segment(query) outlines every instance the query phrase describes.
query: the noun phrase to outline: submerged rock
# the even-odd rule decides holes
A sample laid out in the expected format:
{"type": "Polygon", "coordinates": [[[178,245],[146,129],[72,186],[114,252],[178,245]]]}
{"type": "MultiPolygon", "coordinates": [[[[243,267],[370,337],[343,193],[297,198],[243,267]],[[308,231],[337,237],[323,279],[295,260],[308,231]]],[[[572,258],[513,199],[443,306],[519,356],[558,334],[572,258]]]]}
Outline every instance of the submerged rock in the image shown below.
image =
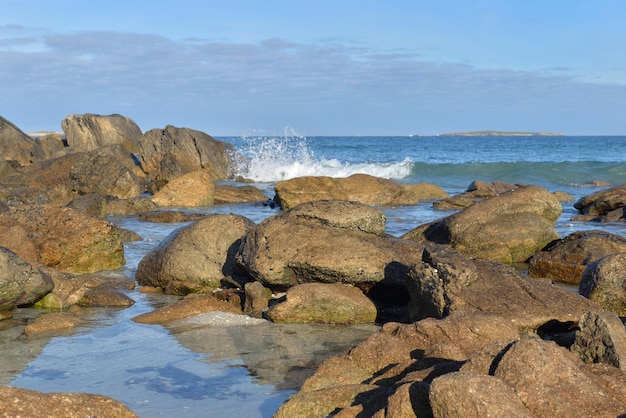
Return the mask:
{"type": "Polygon", "coordinates": [[[419,227],[405,234],[403,238],[425,244],[429,242],[448,245],[467,256],[511,263],[527,261],[538,250],[559,237],[554,228],[562,210],[561,205],[554,195],[543,188],[536,186],[525,186],[475,203],[456,213],[440,220],[419,227]]]}

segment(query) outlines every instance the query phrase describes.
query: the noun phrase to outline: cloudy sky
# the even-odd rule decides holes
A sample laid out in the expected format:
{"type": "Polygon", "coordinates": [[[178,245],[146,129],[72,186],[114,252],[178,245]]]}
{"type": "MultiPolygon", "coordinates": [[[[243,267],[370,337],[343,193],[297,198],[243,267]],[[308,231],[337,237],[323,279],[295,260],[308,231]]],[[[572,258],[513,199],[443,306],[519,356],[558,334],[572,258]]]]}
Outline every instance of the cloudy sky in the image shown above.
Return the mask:
{"type": "Polygon", "coordinates": [[[302,135],[423,135],[472,130],[547,131],[576,135],[626,135],[626,0],[314,0],[219,0],[111,0],[94,2],[82,0],[0,0],[0,114],[25,131],[60,130],[60,122],[70,113],[122,114],[131,118],[144,130],[172,125],[202,130],[215,136],[279,132],[289,127],[302,135]]]}

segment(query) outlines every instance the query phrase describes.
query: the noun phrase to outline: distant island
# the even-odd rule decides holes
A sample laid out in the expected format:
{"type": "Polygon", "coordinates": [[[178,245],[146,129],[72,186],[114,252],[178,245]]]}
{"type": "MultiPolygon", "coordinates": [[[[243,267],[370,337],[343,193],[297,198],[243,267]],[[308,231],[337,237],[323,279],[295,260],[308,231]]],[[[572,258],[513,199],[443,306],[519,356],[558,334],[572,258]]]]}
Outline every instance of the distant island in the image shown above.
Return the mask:
{"type": "Polygon", "coordinates": [[[563,133],[539,132],[511,132],[501,131],[487,130],[485,131],[457,132],[440,134],[439,136],[563,136],[563,133]]]}

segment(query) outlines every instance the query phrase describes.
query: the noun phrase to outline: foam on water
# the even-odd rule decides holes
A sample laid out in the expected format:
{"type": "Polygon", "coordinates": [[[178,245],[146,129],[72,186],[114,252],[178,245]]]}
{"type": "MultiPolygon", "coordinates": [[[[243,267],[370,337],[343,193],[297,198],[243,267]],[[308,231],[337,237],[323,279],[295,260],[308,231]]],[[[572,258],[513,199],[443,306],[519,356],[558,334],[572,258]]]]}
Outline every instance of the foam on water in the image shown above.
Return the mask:
{"type": "Polygon", "coordinates": [[[242,137],[238,151],[246,157],[239,159],[236,175],[259,182],[275,182],[303,176],[314,176],[347,177],[358,173],[362,173],[384,178],[401,179],[410,175],[412,171],[413,162],[409,157],[405,158],[401,161],[389,162],[372,161],[355,163],[335,158],[326,158],[322,156],[316,156],[309,144],[309,140],[305,137],[294,134],[286,134],[282,136],[254,136],[242,137]]]}

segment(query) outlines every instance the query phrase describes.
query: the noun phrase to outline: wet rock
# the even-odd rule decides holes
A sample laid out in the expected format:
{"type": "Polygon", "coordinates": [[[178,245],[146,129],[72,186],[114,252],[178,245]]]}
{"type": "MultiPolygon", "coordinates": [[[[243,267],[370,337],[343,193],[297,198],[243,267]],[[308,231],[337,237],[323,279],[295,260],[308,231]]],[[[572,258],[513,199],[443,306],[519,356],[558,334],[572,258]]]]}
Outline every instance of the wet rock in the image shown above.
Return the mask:
{"type": "Polygon", "coordinates": [[[214,204],[221,204],[251,202],[265,201],[269,198],[260,190],[253,186],[232,186],[215,184],[215,191],[214,204]]]}
{"type": "Polygon", "coordinates": [[[267,313],[267,318],[274,322],[319,323],[355,324],[362,323],[373,323],[377,315],[376,306],[358,288],[340,283],[331,284],[317,283],[306,283],[289,288],[286,293],[286,300],[273,306],[267,313]]]}
{"type": "Polygon", "coordinates": [[[592,230],[575,232],[562,239],[553,241],[540,251],[534,254],[529,261],[529,277],[545,277],[557,282],[578,284],[586,267],[597,260],[607,255],[626,251],[626,238],[600,230],[592,230]]]}
{"type": "Polygon", "coordinates": [[[411,242],[382,236],[367,231],[381,231],[383,215],[376,210],[355,202],[327,201],[323,202],[310,202],[265,220],[250,230],[245,236],[236,257],[237,263],[247,270],[252,277],[269,287],[289,287],[299,283],[316,282],[332,283],[339,282],[354,284],[361,283],[376,283],[382,281],[404,287],[404,277],[409,266],[421,259],[421,246],[411,242]]]}
{"type": "Polygon", "coordinates": [[[424,244],[429,242],[448,245],[467,256],[505,262],[522,262],[528,260],[535,252],[559,236],[553,228],[563,208],[553,194],[538,186],[526,186],[473,204],[461,211],[440,220],[418,227],[402,237],[424,244]]]}
{"type": "Polygon", "coordinates": [[[21,165],[26,165],[35,162],[43,157],[43,152],[35,140],[27,135],[11,122],[0,116],[0,151],[3,159],[16,161],[21,165]]]}
{"type": "Polygon", "coordinates": [[[257,318],[261,318],[269,306],[269,301],[272,295],[270,289],[264,287],[260,282],[255,281],[244,284],[244,288],[245,294],[244,313],[257,318]]]}
{"type": "Polygon", "coordinates": [[[213,205],[215,190],[212,178],[207,172],[201,171],[190,172],[172,180],[168,183],[152,197],[152,201],[160,207],[204,207],[213,205]]]}
{"type": "Polygon", "coordinates": [[[503,182],[498,182],[488,183],[476,180],[470,184],[465,192],[449,197],[440,200],[433,203],[433,208],[440,210],[455,210],[462,209],[478,201],[495,196],[499,194],[519,188],[519,186],[503,182]]]}
{"type": "Polygon", "coordinates": [[[626,252],[619,253],[606,256],[595,261],[587,266],[584,271],[579,286],[579,293],[583,296],[588,298],[602,308],[615,313],[620,316],[626,316],[626,252]]]}
{"type": "Polygon", "coordinates": [[[137,214],[137,218],[142,221],[160,223],[172,223],[195,222],[208,218],[210,215],[202,213],[191,213],[174,210],[166,210],[164,211],[151,211],[137,214]]]}
{"type": "Polygon", "coordinates": [[[122,308],[126,308],[131,306],[135,303],[134,300],[119,291],[106,286],[100,286],[87,290],[80,299],[77,304],[84,307],[99,307],[122,308]]]}
{"type": "Polygon", "coordinates": [[[0,386],[0,403],[3,415],[9,417],[28,417],[45,416],[51,418],[84,417],[115,418],[134,418],[138,416],[121,403],[109,397],[101,395],[74,393],[44,393],[37,391],[7,386],[0,386]]]}
{"type": "Polygon", "coordinates": [[[0,243],[30,262],[37,262],[64,271],[74,273],[88,273],[103,270],[114,270],[123,266],[125,261],[122,243],[117,227],[110,222],[66,208],[61,208],[54,205],[35,205],[15,208],[0,214],[0,243]]]}
{"type": "Polygon", "coordinates": [[[241,314],[243,312],[231,304],[220,300],[211,295],[190,294],[181,300],[133,318],[131,319],[137,323],[156,324],[163,324],[185,318],[196,316],[204,313],[217,311],[222,312],[241,314]]]}
{"type": "Polygon", "coordinates": [[[138,177],[132,170],[122,163],[123,148],[120,144],[116,148],[112,147],[102,148],[86,153],[79,154],[69,172],[68,185],[72,190],[79,194],[97,193],[103,195],[109,195],[124,199],[138,196],[142,190],[138,177]]]}
{"type": "Polygon", "coordinates": [[[437,417],[472,417],[479,418],[492,416],[511,417],[536,417],[525,406],[516,392],[501,380],[489,375],[484,375],[473,372],[466,372],[463,371],[444,375],[434,379],[430,387],[429,397],[433,415],[437,417]]]}
{"type": "Polygon", "coordinates": [[[52,290],[54,285],[51,279],[46,274],[23,259],[13,252],[3,247],[0,247],[0,310],[9,310],[17,306],[30,305],[36,302],[52,290]]]}
{"type": "Polygon", "coordinates": [[[415,205],[422,199],[434,199],[448,197],[447,193],[437,186],[429,184],[409,185],[401,185],[392,180],[379,178],[365,174],[356,174],[346,178],[335,178],[322,176],[312,177],[301,177],[279,182],[275,185],[275,195],[274,200],[278,202],[283,209],[287,210],[303,203],[320,200],[343,200],[354,201],[366,204],[379,206],[394,205],[415,205]]]}
{"type": "Polygon", "coordinates": [[[140,154],[141,166],[151,179],[163,184],[188,173],[201,170],[209,173],[214,180],[222,180],[230,177],[234,162],[234,148],[231,144],[217,140],[203,132],[185,128],[179,128],[167,125],[164,129],[153,129],[144,134],[140,142],[140,154]]]}
{"type": "Polygon", "coordinates": [[[68,115],[61,123],[70,152],[88,152],[99,148],[117,144],[122,145],[128,153],[135,153],[139,151],[139,144],[143,134],[138,126],[130,119],[118,114],[106,115],[86,114],[76,115],[68,115]]]}
{"type": "Polygon", "coordinates": [[[602,216],[619,208],[626,206],[626,184],[625,184],[603,189],[583,197],[574,203],[574,208],[578,209],[583,215],[591,215],[602,216]]]}
{"type": "Polygon", "coordinates": [[[493,375],[513,388],[530,411],[537,416],[545,417],[562,416],[616,416],[622,413],[626,405],[624,398],[618,400],[600,388],[589,375],[583,372],[581,361],[571,353],[552,342],[535,339],[523,339],[510,347],[503,355],[493,375]]]}
{"type": "Polygon", "coordinates": [[[235,276],[241,273],[235,263],[234,258],[241,239],[248,230],[254,226],[253,222],[246,218],[238,215],[215,214],[203,220],[173,232],[156,248],[144,256],[140,262],[136,274],[136,278],[139,284],[157,287],[164,289],[166,293],[177,294],[184,294],[192,292],[211,291],[221,286],[221,280],[228,276],[235,276]]]}
{"type": "Polygon", "coordinates": [[[82,320],[71,314],[63,312],[51,312],[41,316],[25,327],[24,331],[25,335],[32,337],[41,334],[52,333],[56,333],[60,331],[68,330],[76,328],[82,321],[82,320]]]}
{"type": "Polygon", "coordinates": [[[584,362],[591,363],[605,363],[616,367],[626,371],[626,329],[618,316],[611,312],[597,312],[589,311],[582,316],[579,325],[580,329],[576,334],[576,338],[574,343],[571,348],[571,351],[579,355],[584,362]]]}

